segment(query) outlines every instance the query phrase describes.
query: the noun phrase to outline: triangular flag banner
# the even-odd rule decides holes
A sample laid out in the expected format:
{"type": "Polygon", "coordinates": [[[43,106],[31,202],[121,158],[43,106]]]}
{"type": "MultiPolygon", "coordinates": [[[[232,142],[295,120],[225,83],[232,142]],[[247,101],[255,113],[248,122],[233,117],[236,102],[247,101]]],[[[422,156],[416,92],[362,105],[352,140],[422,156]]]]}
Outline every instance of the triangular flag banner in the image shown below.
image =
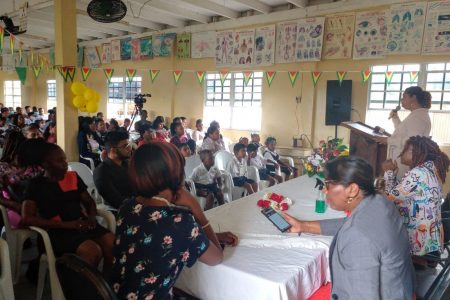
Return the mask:
{"type": "Polygon", "coordinates": [[[22,63],[23,57],[23,44],[21,41],[19,44],[19,52],[18,50],[19,54],[19,63],[22,63]]]}
{"type": "Polygon", "coordinates": [[[33,50],[30,50],[31,60],[31,65],[35,65],[34,60],[34,54],[33,50]]]}
{"type": "Polygon", "coordinates": [[[420,72],[416,71],[411,71],[410,74],[410,82],[412,82],[416,81],[417,77],[418,77],[418,73],[420,72]]]}
{"type": "Polygon", "coordinates": [[[33,65],[32,69],[35,79],[37,80],[41,72],[42,68],[41,66],[37,65],[33,65]]]}
{"type": "Polygon", "coordinates": [[[195,72],[197,80],[201,86],[202,83],[203,84],[205,78],[206,72],[204,71],[197,71],[195,72]]]}
{"type": "Polygon", "coordinates": [[[136,69],[126,69],[126,75],[129,82],[132,82],[134,78],[135,77],[137,72],[136,69]]]}
{"type": "Polygon", "coordinates": [[[176,85],[177,85],[181,77],[183,72],[180,70],[177,70],[173,71],[174,80],[176,85]]]}
{"type": "Polygon", "coordinates": [[[276,72],[274,71],[266,71],[265,74],[267,82],[269,86],[270,87],[274,78],[275,78],[276,72]]]}
{"type": "Polygon", "coordinates": [[[393,76],[394,73],[390,71],[389,71],[385,72],[386,85],[387,84],[389,86],[392,80],[393,76]]]}
{"type": "Polygon", "coordinates": [[[321,76],[322,72],[316,71],[312,72],[311,71],[311,75],[314,86],[315,87],[321,76]]]}
{"type": "Polygon", "coordinates": [[[81,70],[81,73],[83,81],[86,81],[89,77],[90,76],[92,71],[91,69],[87,67],[83,67],[81,70]]]}
{"type": "Polygon", "coordinates": [[[114,73],[114,69],[108,68],[107,69],[103,69],[104,73],[104,74],[106,77],[108,81],[108,85],[111,81],[111,79],[114,73]]]}
{"type": "Polygon", "coordinates": [[[249,71],[244,71],[243,74],[244,78],[244,82],[245,86],[247,86],[253,74],[253,72],[249,71]]]}
{"type": "Polygon", "coordinates": [[[16,72],[23,86],[25,84],[27,73],[27,68],[25,67],[16,67],[16,72]]]}
{"type": "MultiPolygon", "coordinates": [[[[63,81],[67,81],[68,75],[68,69],[69,68],[65,67],[58,66],[57,69],[59,73],[62,77],[65,80],[63,81]]],[[[42,66],[39,67],[42,69],[42,66]]],[[[38,61],[39,63],[39,58],[38,61]]]]}
{"type": "Polygon", "coordinates": [[[152,81],[152,84],[160,72],[160,70],[150,70],[151,83],[152,81]]]}
{"type": "Polygon", "coordinates": [[[4,28],[0,26],[0,53],[2,52],[4,40],[4,28]]]}
{"type": "Polygon", "coordinates": [[[372,72],[368,69],[364,71],[361,71],[362,81],[363,85],[364,84],[370,79],[372,72]]]}
{"type": "Polygon", "coordinates": [[[219,74],[222,87],[229,73],[228,71],[220,71],[219,74]]]}
{"type": "Polygon", "coordinates": [[[293,88],[298,78],[299,74],[299,72],[295,71],[289,71],[288,74],[291,84],[291,85],[293,88]]]}
{"type": "Polygon", "coordinates": [[[10,34],[10,48],[11,54],[14,54],[15,42],[15,36],[12,34],[10,34]]]}
{"type": "Polygon", "coordinates": [[[336,72],[339,83],[339,86],[341,86],[344,79],[345,79],[347,72],[345,71],[338,71],[336,72]]]}
{"type": "Polygon", "coordinates": [[[70,78],[70,79],[72,82],[75,76],[76,71],[76,67],[70,66],[72,67],[67,67],[67,77],[70,78]]]}

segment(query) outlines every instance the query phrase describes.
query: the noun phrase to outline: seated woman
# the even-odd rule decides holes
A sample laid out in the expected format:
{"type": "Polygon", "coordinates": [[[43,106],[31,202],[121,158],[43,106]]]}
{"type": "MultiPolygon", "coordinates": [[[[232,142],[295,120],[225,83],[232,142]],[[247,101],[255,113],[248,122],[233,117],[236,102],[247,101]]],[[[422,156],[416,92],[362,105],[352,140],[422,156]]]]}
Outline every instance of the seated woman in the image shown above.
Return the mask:
{"type": "MultiPolygon", "coordinates": [[[[100,146],[101,142],[99,138],[95,133],[95,123],[91,117],[81,117],[80,123],[80,128],[77,140],[79,149],[80,156],[94,159],[93,160],[96,167],[101,161],[100,158],[101,149],[100,146]]],[[[86,160],[80,158],[80,162],[86,163],[86,160]]]]}
{"type": "MultiPolygon", "coordinates": [[[[410,171],[406,173],[399,183],[396,178],[397,165],[395,161],[389,160],[383,164],[384,174],[386,187],[385,187],[388,198],[396,203],[409,235],[409,240],[411,249],[411,254],[415,256],[422,256],[428,254],[439,256],[443,245],[442,237],[443,237],[441,217],[441,199],[443,198],[442,185],[445,181],[450,162],[448,157],[445,153],[441,152],[438,145],[428,137],[420,136],[413,136],[408,139],[400,155],[402,164],[410,167],[410,171]]],[[[413,256],[413,261],[420,266],[423,260],[413,256]]]]}
{"type": "Polygon", "coordinates": [[[162,142],[168,142],[169,140],[169,133],[164,127],[164,120],[161,118],[156,118],[152,125],[156,133],[156,140],[162,142]]]}
{"type": "Polygon", "coordinates": [[[137,145],[138,147],[144,144],[145,144],[149,143],[153,141],[157,141],[156,134],[155,130],[153,129],[151,124],[145,123],[143,125],[139,126],[139,129],[140,137],[137,145]]]}
{"type": "Polygon", "coordinates": [[[177,148],[182,144],[185,144],[189,139],[185,133],[185,130],[182,124],[183,123],[172,123],[171,126],[171,136],[170,143],[174,144],[177,148]]]}
{"type": "Polygon", "coordinates": [[[123,204],[118,214],[112,284],[120,299],[171,299],[172,288],[184,266],[190,267],[198,260],[209,265],[219,264],[224,259],[219,241],[232,245],[237,245],[237,237],[231,233],[215,234],[196,199],[184,189],[184,159],[174,145],[167,143],[160,143],[156,142],[140,146],[131,159],[129,170],[130,179],[135,191],[138,196],[131,198],[123,204]]]}
{"type": "Polygon", "coordinates": [[[207,131],[201,147],[201,150],[210,150],[215,156],[215,153],[219,151],[226,150],[225,146],[220,134],[220,130],[218,127],[214,126],[210,126],[207,131]]]}
{"type": "Polygon", "coordinates": [[[300,233],[305,232],[328,235],[334,235],[329,252],[329,259],[332,282],[331,299],[412,299],[414,290],[414,273],[411,259],[407,232],[394,204],[381,195],[377,194],[374,186],[373,169],[365,160],[357,157],[341,157],[327,162],[325,168],[325,191],[327,200],[331,208],[341,211],[350,211],[350,216],[344,219],[305,222],[284,214],[287,221],[292,225],[290,232],[300,233]]]}
{"type": "Polygon", "coordinates": [[[44,132],[43,137],[46,142],[55,144],[57,142],[56,123],[57,122],[50,122],[44,132]]]}
{"type": "Polygon", "coordinates": [[[23,224],[27,226],[37,226],[46,229],[49,235],[55,255],[59,256],[65,253],[75,253],[93,266],[97,266],[101,259],[104,258],[104,273],[108,274],[112,265],[112,251],[114,235],[96,222],[96,206],[94,201],[86,190],[86,186],[76,172],[67,171],[68,167],[64,151],[57,145],[43,142],[35,150],[40,155],[42,163],[41,167],[45,170],[45,174],[31,180],[26,193],[22,211],[23,224]]]}

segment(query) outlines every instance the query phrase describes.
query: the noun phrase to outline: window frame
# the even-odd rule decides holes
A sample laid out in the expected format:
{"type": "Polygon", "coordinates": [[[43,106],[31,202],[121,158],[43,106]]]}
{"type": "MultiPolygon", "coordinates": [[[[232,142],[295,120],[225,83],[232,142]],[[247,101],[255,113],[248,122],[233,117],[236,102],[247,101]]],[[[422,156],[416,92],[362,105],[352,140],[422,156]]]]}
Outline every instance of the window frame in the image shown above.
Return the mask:
{"type": "MultiPolygon", "coordinates": [[[[122,105],[123,113],[122,115],[117,114],[116,113],[114,117],[121,119],[127,118],[131,117],[131,113],[130,115],[127,114],[128,110],[128,105],[132,104],[134,100],[134,94],[132,95],[131,91],[133,90],[131,84],[138,84],[134,87],[137,91],[136,93],[140,94],[142,91],[142,82],[143,76],[135,76],[131,83],[126,76],[116,76],[112,77],[110,83],[107,82],[107,106],[111,104],[116,105],[122,105]],[[118,89],[117,93],[121,94],[122,98],[116,97],[110,97],[110,89],[118,89]],[[121,87],[112,87],[111,84],[115,84],[117,83],[121,83],[121,87]],[[111,99],[121,99],[116,101],[111,101],[111,99]],[[118,81],[119,78],[123,81],[118,81]]],[[[130,112],[133,113],[133,111],[130,112]]],[[[107,117],[110,118],[110,116],[107,117]]]]}
{"type": "Polygon", "coordinates": [[[56,94],[57,96],[56,87],[56,80],[54,79],[50,79],[46,81],[47,87],[47,110],[49,110],[56,106],[56,94]],[[54,90],[54,96],[51,96],[50,94],[50,90],[54,90]],[[53,86],[51,89],[50,85],[54,85],[54,89],[53,86]],[[55,103],[55,105],[49,104],[51,103],[55,103]],[[52,99],[54,100],[51,100],[52,99]]]}
{"type": "Polygon", "coordinates": [[[20,80],[6,80],[3,82],[4,86],[4,103],[5,107],[13,107],[14,110],[17,107],[22,107],[22,104],[21,99],[22,93],[21,89],[22,85],[20,80]],[[11,82],[11,93],[8,93],[7,88],[10,88],[8,87],[7,86],[7,82],[11,82]],[[14,93],[17,88],[17,84],[19,87],[20,94],[18,95],[14,93]],[[12,97],[12,103],[7,100],[8,97],[12,97]],[[18,101],[16,100],[18,97],[18,101]]]}

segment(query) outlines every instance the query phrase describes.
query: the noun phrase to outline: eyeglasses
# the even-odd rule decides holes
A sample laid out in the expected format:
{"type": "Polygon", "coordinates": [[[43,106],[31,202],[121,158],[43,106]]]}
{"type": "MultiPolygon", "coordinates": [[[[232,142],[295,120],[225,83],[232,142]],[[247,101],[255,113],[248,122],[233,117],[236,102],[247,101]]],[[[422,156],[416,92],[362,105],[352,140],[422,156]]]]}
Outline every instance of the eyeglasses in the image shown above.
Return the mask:
{"type": "Polygon", "coordinates": [[[328,190],[330,187],[330,185],[334,185],[339,183],[338,182],[337,180],[324,180],[324,184],[326,189],[328,190]]]}
{"type": "Polygon", "coordinates": [[[124,149],[132,146],[132,143],[130,142],[121,146],[113,147],[114,148],[120,149],[124,149]]]}

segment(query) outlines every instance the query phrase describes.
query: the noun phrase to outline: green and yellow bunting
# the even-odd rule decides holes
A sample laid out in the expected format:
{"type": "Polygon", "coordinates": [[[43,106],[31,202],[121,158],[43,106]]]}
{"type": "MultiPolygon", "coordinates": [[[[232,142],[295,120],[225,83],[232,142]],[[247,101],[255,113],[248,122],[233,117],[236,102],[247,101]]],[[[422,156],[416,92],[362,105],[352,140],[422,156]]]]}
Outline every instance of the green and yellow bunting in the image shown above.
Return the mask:
{"type": "Polygon", "coordinates": [[[276,73],[275,71],[266,71],[265,73],[267,84],[268,82],[269,87],[270,87],[275,77],[276,73]]]}
{"type": "Polygon", "coordinates": [[[295,71],[289,71],[288,74],[289,79],[292,87],[294,87],[295,84],[298,78],[299,74],[299,72],[295,71]]]}
{"type": "Polygon", "coordinates": [[[108,69],[103,69],[105,77],[106,77],[108,81],[108,85],[111,81],[111,79],[114,73],[114,69],[110,68],[106,68],[108,69]]]}
{"type": "Polygon", "coordinates": [[[417,80],[418,74],[420,72],[416,71],[411,71],[409,75],[410,75],[410,82],[415,82],[417,80]]]}
{"type": "MultiPolygon", "coordinates": [[[[67,81],[68,75],[68,69],[69,68],[65,67],[58,66],[57,69],[59,73],[62,77],[65,80],[63,81],[67,81]]],[[[39,63],[39,58],[38,61],[39,63]]],[[[42,66],[41,67],[42,69],[42,66]]]]}
{"type": "Polygon", "coordinates": [[[372,72],[368,69],[364,71],[361,71],[362,80],[362,84],[364,84],[370,79],[372,72]]]}
{"type": "Polygon", "coordinates": [[[249,71],[244,71],[243,74],[244,78],[244,82],[245,86],[247,86],[251,78],[252,78],[253,72],[249,71]]]}
{"type": "Polygon", "coordinates": [[[175,84],[177,85],[181,77],[183,72],[180,70],[175,70],[174,72],[173,70],[173,75],[175,84]]]}
{"type": "Polygon", "coordinates": [[[75,76],[76,71],[76,67],[72,66],[68,67],[67,68],[67,77],[70,78],[70,79],[72,82],[75,76]]]}
{"type": "Polygon", "coordinates": [[[18,52],[19,56],[19,63],[22,63],[23,57],[23,44],[21,41],[19,44],[19,48],[18,52]]]}
{"type": "Polygon", "coordinates": [[[42,67],[39,65],[33,65],[32,68],[33,73],[36,80],[37,80],[42,70],[42,67]]]}
{"type": "Polygon", "coordinates": [[[197,80],[200,85],[202,85],[204,81],[206,73],[205,71],[196,71],[195,73],[197,80]]]}
{"type": "Polygon", "coordinates": [[[341,86],[343,81],[345,78],[347,74],[347,72],[345,71],[338,71],[336,72],[339,83],[339,86],[341,86]]]}
{"type": "Polygon", "coordinates": [[[25,84],[27,73],[27,68],[25,67],[16,67],[16,72],[23,86],[25,84]]]}
{"type": "Polygon", "coordinates": [[[137,70],[135,69],[126,69],[126,75],[129,82],[132,82],[135,76],[136,76],[137,70]]]}
{"type": "Polygon", "coordinates": [[[153,83],[158,75],[159,75],[160,71],[161,70],[150,70],[150,74],[151,82],[153,83]]]}
{"type": "Polygon", "coordinates": [[[0,53],[2,52],[4,40],[4,28],[0,26],[0,53]]]}
{"type": "Polygon", "coordinates": [[[319,80],[321,76],[322,72],[316,71],[312,72],[311,73],[311,77],[313,82],[314,88],[317,84],[317,83],[319,80]]]}
{"type": "Polygon", "coordinates": [[[15,36],[12,34],[10,34],[10,48],[11,54],[14,54],[15,44],[15,36]]]}
{"type": "Polygon", "coordinates": [[[220,71],[219,74],[220,79],[221,83],[222,87],[229,73],[228,71],[220,71]]]}
{"type": "Polygon", "coordinates": [[[389,86],[392,80],[394,73],[391,71],[387,71],[386,73],[385,71],[385,76],[386,84],[389,86]]]}
{"type": "Polygon", "coordinates": [[[89,77],[91,74],[92,70],[88,67],[84,67],[82,68],[81,69],[81,74],[83,81],[86,81],[89,77]]]}

